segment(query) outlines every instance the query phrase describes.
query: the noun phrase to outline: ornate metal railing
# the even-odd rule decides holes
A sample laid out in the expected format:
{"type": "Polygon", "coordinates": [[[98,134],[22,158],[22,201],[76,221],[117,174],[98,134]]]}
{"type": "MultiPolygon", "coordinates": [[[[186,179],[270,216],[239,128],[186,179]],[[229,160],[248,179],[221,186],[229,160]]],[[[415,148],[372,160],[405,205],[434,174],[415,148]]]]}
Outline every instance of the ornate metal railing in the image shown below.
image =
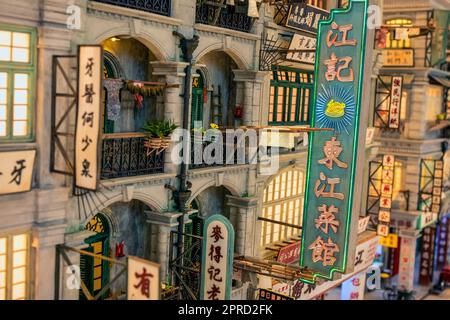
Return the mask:
{"type": "Polygon", "coordinates": [[[214,149],[209,155],[209,152],[206,152],[213,160],[219,159],[222,161],[215,161],[211,163],[205,159],[205,154],[204,152],[206,147],[213,142],[207,141],[196,141],[192,136],[191,141],[191,162],[189,165],[189,169],[196,169],[210,167],[218,167],[222,166],[233,165],[248,164],[249,162],[247,148],[244,146],[238,145],[236,137],[230,148],[226,140],[226,136],[225,134],[221,136],[223,140],[222,144],[223,148],[222,157],[216,157],[214,149]],[[234,150],[231,153],[230,150],[234,150]],[[241,155],[241,158],[238,156],[241,155]]]}
{"type": "Polygon", "coordinates": [[[147,156],[147,151],[144,146],[145,135],[141,133],[128,133],[126,134],[107,134],[103,136],[102,156],[101,165],[102,163],[101,174],[101,179],[110,179],[114,178],[162,173],[164,172],[164,152],[153,152],[147,156]]]}
{"type": "Polygon", "coordinates": [[[244,13],[236,12],[236,7],[228,5],[224,6],[216,6],[209,4],[201,4],[196,6],[196,22],[199,23],[217,26],[218,27],[230,29],[249,33],[253,25],[254,19],[248,16],[244,13]]]}
{"type": "Polygon", "coordinates": [[[166,16],[170,16],[171,12],[171,0],[91,0],[94,1],[109,4],[115,5],[128,8],[135,9],[166,16]]]}

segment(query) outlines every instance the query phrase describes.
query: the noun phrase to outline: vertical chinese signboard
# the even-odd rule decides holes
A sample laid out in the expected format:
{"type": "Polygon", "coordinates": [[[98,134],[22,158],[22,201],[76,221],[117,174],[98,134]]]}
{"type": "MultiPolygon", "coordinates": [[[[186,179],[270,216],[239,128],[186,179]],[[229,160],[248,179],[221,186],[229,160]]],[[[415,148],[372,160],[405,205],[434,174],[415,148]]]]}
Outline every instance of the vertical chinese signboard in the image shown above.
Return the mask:
{"type": "Polygon", "coordinates": [[[217,214],[211,216],[204,222],[203,233],[202,270],[201,271],[201,281],[200,300],[230,300],[231,296],[234,244],[234,229],[230,222],[222,215],[217,214]]]}
{"type": "Polygon", "coordinates": [[[77,99],[78,103],[76,123],[74,183],[75,187],[90,190],[96,190],[97,186],[98,172],[98,151],[101,117],[102,91],[102,68],[103,60],[102,47],[95,45],[81,45],[78,50],[78,94],[77,99]]]}
{"type": "Polygon", "coordinates": [[[450,220],[447,216],[442,218],[438,228],[437,253],[437,269],[440,270],[447,264],[448,242],[449,236],[450,223],[450,220]]]}
{"type": "Polygon", "coordinates": [[[351,223],[354,181],[356,164],[363,75],[366,34],[367,1],[352,1],[348,9],[337,9],[332,11],[330,20],[320,22],[318,37],[318,49],[316,53],[314,103],[311,126],[321,128],[333,128],[331,131],[310,134],[306,192],[300,265],[314,271],[314,277],[332,278],[334,272],[345,272],[346,267],[351,223]]]}
{"type": "Polygon", "coordinates": [[[380,202],[378,216],[377,234],[384,237],[388,236],[389,230],[391,211],[393,191],[394,172],[395,162],[395,157],[392,155],[384,155],[382,163],[382,177],[380,202]]]}
{"type": "Polygon", "coordinates": [[[30,191],[31,188],[33,171],[36,153],[36,150],[27,150],[25,151],[16,151],[0,152],[0,195],[2,195],[30,191]]]}
{"type": "Polygon", "coordinates": [[[412,237],[401,237],[400,248],[399,269],[398,286],[397,284],[399,290],[409,292],[414,289],[414,269],[416,246],[416,239],[412,237]]]}
{"type": "Polygon", "coordinates": [[[435,228],[429,227],[423,229],[420,264],[419,283],[422,285],[429,285],[432,281],[433,269],[434,251],[435,228]]]}
{"type": "Polygon", "coordinates": [[[388,123],[389,128],[395,129],[399,129],[399,124],[402,94],[402,90],[403,76],[393,76],[391,86],[391,96],[389,112],[389,125],[388,123]]]}
{"type": "Polygon", "coordinates": [[[128,300],[160,300],[160,287],[159,272],[160,268],[159,264],[136,257],[132,256],[128,256],[128,283],[127,294],[128,300]]]}

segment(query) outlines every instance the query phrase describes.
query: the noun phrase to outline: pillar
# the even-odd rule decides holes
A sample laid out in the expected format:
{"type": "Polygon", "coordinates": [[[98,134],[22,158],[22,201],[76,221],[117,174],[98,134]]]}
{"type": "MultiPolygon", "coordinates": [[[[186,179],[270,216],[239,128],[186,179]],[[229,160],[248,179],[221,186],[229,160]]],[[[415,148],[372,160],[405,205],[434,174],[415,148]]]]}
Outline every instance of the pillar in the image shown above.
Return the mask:
{"type": "Polygon", "coordinates": [[[158,230],[157,239],[158,240],[157,244],[156,253],[157,261],[160,265],[160,278],[163,283],[166,279],[168,272],[169,274],[170,237],[170,231],[178,226],[178,218],[183,214],[178,212],[170,212],[160,213],[158,212],[144,211],[147,216],[147,223],[154,225],[157,225],[158,230]]]}
{"type": "Polygon", "coordinates": [[[235,231],[235,254],[254,256],[257,249],[254,244],[256,225],[256,211],[258,199],[256,198],[243,198],[227,195],[228,200],[227,205],[231,207],[235,208],[236,218],[236,225],[234,225],[235,231]]]}

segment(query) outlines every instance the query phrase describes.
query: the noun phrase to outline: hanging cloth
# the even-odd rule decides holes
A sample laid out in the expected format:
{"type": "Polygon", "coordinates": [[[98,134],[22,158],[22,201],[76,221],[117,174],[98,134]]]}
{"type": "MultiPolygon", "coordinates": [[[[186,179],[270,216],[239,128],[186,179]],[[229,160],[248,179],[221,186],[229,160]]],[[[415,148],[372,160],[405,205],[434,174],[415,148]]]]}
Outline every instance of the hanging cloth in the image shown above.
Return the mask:
{"type": "Polygon", "coordinates": [[[106,107],[107,119],[113,121],[117,121],[120,117],[120,108],[121,110],[120,101],[120,91],[123,87],[123,79],[104,79],[104,86],[107,92],[107,103],[106,107]]]}
{"type": "Polygon", "coordinates": [[[248,11],[247,15],[250,17],[255,18],[259,18],[259,14],[257,4],[257,0],[248,0],[248,11]]]}

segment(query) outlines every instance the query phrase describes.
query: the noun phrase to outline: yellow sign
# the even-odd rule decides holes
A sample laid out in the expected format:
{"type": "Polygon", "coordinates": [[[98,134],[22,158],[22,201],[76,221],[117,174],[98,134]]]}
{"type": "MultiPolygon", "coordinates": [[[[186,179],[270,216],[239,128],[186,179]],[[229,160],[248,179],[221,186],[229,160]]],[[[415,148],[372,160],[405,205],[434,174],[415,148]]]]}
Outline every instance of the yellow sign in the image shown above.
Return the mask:
{"type": "Polygon", "coordinates": [[[388,236],[384,237],[380,237],[379,242],[380,245],[390,248],[397,248],[398,246],[398,235],[396,234],[389,234],[388,236]]]}
{"type": "Polygon", "coordinates": [[[383,67],[414,67],[414,49],[386,49],[382,51],[383,57],[383,67]]]}

